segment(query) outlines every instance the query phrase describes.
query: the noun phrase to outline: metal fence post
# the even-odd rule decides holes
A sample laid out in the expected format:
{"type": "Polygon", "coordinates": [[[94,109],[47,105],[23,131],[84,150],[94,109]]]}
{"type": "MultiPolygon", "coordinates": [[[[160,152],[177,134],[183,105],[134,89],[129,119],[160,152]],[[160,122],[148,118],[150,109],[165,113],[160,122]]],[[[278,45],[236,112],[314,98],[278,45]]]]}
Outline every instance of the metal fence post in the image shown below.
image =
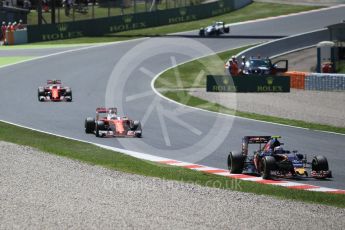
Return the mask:
{"type": "Polygon", "coordinates": [[[95,4],[95,1],[93,1],[92,8],[92,19],[96,18],[95,17],[95,12],[94,8],[95,4]]]}
{"type": "Polygon", "coordinates": [[[72,3],[72,18],[74,22],[75,20],[75,10],[74,3],[72,3]]]}
{"type": "Polygon", "coordinates": [[[110,17],[110,4],[112,3],[108,0],[108,17],[110,17]]]}
{"type": "Polygon", "coordinates": [[[57,8],[58,13],[58,17],[57,20],[58,18],[58,23],[60,23],[60,7],[57,8]]]}

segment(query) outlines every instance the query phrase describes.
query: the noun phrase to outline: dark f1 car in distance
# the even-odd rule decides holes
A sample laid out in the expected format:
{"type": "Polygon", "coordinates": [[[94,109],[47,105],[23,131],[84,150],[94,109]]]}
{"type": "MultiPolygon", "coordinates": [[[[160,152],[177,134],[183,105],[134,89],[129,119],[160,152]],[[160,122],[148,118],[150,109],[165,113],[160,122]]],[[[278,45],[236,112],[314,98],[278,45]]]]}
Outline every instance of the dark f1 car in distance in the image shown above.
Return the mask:
{"type": "Polygon", "coordinates": [[[295,176],[301,176],[308,177],[309,175],[308,170],[310,170],[310,176],[319,179],[331,178],[332,176],[326,157],[319,155],[313,157],[311,162],[308,162],[306,155],[301,154],[296,151],[291,152],[282,148],[283,143],[280,143],[278,139],[281,136],[245,136],[242,140],[242,149],[240,152],[232,151],[228,156],[228,167],[231,173],[239,173],[257,174],[262,175],[263,179],[269,179],[273,175],[280,177],[295,176]],[[248,146],[255,144],[259,144],[259,149],[254,151],[254,155],[249,155],[248,146]]]}
{"type": "Polygon", "coordinates": [[[38,89],[38,100],[42,102],[45,101],[66,101],[71,102],[72,100],[72,91],[70,87],[64,86],[62,84],[61,80],[47,80],[47,84],[44,86],[40,86],[38,89]]]}
{"type": "Polygon", "coordinates": [[[94,133],[98,137],[138,137],[138,138],[142,137],[142,129],[140,121],[132,120],[126,117],[121,117],[117,116],[117,108],[96,108],[96,118],[90,117],[86,118],[85,123],[85,133],[94,133]]]}
{"type": "Polygon", "coordinates": [[[203,36],[201,37],[208,36],[218,36],[222,34],[229,33],[230,31],[230,27],[225,25],[225,23],[223,22],[215,22],[214,24],[209,26],[205,28],[201,28],[199,31],[199,36],[203,36]]]}

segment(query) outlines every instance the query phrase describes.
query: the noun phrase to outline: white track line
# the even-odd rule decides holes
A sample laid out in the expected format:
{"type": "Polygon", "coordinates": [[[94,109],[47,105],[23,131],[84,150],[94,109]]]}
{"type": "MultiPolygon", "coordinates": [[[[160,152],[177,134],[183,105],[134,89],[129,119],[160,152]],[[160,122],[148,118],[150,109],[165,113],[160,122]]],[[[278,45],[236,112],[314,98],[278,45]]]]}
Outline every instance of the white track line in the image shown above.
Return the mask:
{"type": "MultiPolygon", "coordinates": [[[[106,43],[102,43],[88,46],[84,47],[80,47],[73,49],[74,48],[67,50],[50,54],[36,57],[21,61],[4,65],[0,66],[0,69],[3,68],[16,65],[23,63],[37,60],[59,55],[76,52],[80,51],[85,50],[102,47],[107,46],[120,44],[125,43],[133,42],[146,39],[148,38],[139,38],[137,39],[130,40],[124,41],[119,41],[106,43]]],[[[49,49],[54,49],[52,48],[46,48],[49,49]]],[[[62,47],[57,47],[60,48],[64,48],[62,47]]],[[[18,51],[18,49],[15,50],[18,51]]]]}

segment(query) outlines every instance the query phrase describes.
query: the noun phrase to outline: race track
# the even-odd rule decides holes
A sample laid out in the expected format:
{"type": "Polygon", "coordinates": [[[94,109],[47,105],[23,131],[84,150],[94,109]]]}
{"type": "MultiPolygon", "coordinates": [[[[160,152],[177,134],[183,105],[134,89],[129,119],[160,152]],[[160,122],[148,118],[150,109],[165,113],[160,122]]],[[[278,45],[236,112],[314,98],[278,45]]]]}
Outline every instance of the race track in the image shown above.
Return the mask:
{"type": "MultiPolygon", "coordinates": [[[[229,151],[239,149],[242,135],[282,135],[286,143],[285,148],[298,150],[304,153],[326,155],[333,171],[334,179],[327,181],[307,180],[310,184],[341,189],[345,189],[345,158],[345,136],[341,135],[289,127],[211,113],[183,107],[159,97],[151,88],[152,79],[159,73],[173,65],[216,52],[268,40],[262,35],[286,36],[322,28],[330,24],[337,23],[344,19],[345,6],[324,11],[245,24],[234,25],[228,39],[208,39],[176,37],[149,38],[88,48],[62,53],[0,69],[1,82],[0,87],[0,119],[52,133],[111,146],[147,153],[154,155],[226,169],[226,158],[229,151]],[[94,115],[96,106],[117,106],[120,113],[142,121],[144,131],[142,139],[103,139],[83,133],[84,118],[94,115]],[[45,83],[47,79],[60,79],[73,89],[73,103],[40,103],[37,99],[37,87],[45,83]],[[249,38],[231,38],[236,35],[244,35],[249,38]]],[[[208,66],[201,64],[201,69],[206,70],[208,66]]],[[[4,54],[1,50],[0,55],[13,55],[9,53],[4,54]]],[[[30,52],[26,51],[29,57],[30,52]]]]}

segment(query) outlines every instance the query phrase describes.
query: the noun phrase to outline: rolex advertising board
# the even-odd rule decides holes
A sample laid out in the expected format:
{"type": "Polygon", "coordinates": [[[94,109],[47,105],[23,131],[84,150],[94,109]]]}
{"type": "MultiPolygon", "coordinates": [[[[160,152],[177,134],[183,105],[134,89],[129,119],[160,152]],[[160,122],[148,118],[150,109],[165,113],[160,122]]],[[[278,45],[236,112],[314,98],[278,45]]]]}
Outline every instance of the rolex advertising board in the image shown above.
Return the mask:
{"type": "Polygon", "coordinates": [[[106,34],[138,29],[165,25],[197,20],[230,12],[236,9],[237,2],[243,1],[249,4],[253,0],[218,0],[220,1],[210,3],[163,10],[159,10],[151,12],[146,12],[102,18],[84,20],[54,24],[36,25],[28,25],[28,41],[31,42],[45,41],[74,38],[85,36],[98,36],[106,34]]]}
{"type": "Polygon", "coordinates": [[[279,93],[286,92],[290,92],[290,77],[286,76],[277,76],[265,75],[259,76],[255,75],[237,76],[236,77],[215,75],[207,75],[206,92],[256,92],[261,93],[268,92],[272,93],[273,92],[279,93]]]}

